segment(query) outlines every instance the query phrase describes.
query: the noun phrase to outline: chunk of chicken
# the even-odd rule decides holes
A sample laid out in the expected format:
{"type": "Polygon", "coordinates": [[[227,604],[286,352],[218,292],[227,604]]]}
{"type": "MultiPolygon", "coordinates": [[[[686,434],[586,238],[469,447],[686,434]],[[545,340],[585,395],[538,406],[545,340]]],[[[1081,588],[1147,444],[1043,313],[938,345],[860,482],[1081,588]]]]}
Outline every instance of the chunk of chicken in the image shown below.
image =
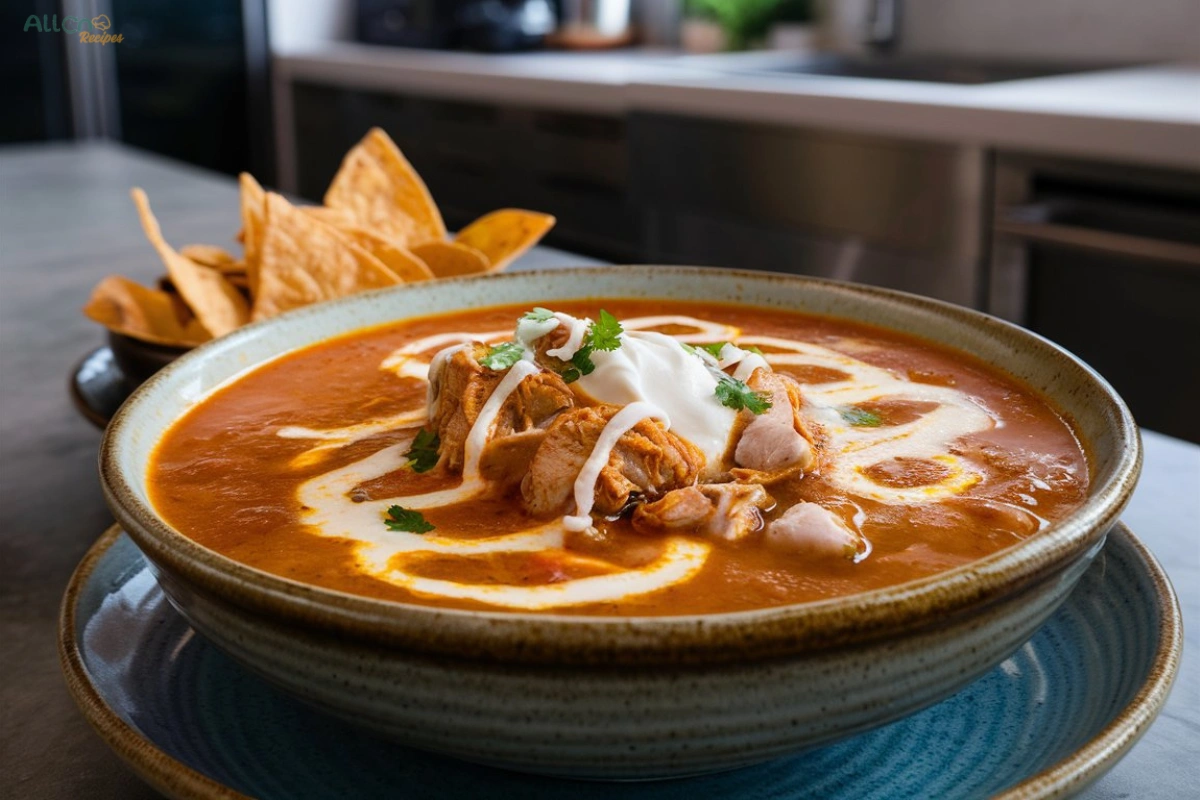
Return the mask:
{"type": "Polygon", "coordinates": [[[558,414],[575,406],[575,396],[560,376],[549,372],[542,372],[530,376],[521,381],[501,407],[492,436],[498,438],[547,427],[558,414]]]}
{"type": "Polygon", "coordinates": [[[791,507],[781,516],[768,525],[764,537],[767,543],[778,548],[815,557],[841,557],[852,559],[857,555],[862,540],[861,535],[855,532],[835,513],[815,503],[803,502],[791,507]]]}
{"type": "Polygon", "coordinates": [[[438,353],[430,363],[429,378],[430,382],[429,403],[430,427],[435,428],[439,436],[441,462],[452,471],[462,469],[464,445],[471,428],[484,404],[502,378],[502,374],[483,368],[477,360],[486,353],[486,346],[480,343],[471,344],[438,353]]]}
{"type": "Polygon", "coordinates": [[[637,531],[648,533],[669,532],[692,533],[732,541],[740,539],[762,527],[762,511],[770,509],[775,502],[761,485],[726,483],[722,484],[701,484],[671,491],[655,502],[637,506],[632,517],[633,526],[637,531]]]}
{"type": "MultiPolygon", "coordinates": [[[[441,461],[451,470],[460,470],[463,464],[465,442],[482,409],[505,374],[483,367],[478,361],[487,351],[485,344],[475,344],[437,354],[430,366],[430,424],[439,432],[441,461]]],[[[545,426],[560,412],[574,405],[574,395],[559,376],[543,372],[528,377],[519,384],[501,407],[489,439],[493,440],[545,426]]]]}
{"type": "Polygon", "coordinates": [[[560,372],[570,364],[561,359],[548,355],[548,351],[562,347],[568,340],[570,332],[568,326],[561,325],[535,341],[532,345],[535,351],[535,359],[539,365],[556,372],[560,372]]]}
{"type": "Polygon", "coordinates": [[[749,482],[766,483],[799,470],[808,470],[815,464],[814,437],[799,412],[802,402],[800,386],[796,381],[785,375],[761,368],[754,371],[747,382],[750,389],[767,394],[772,406],[762,414],[751,417],[742,431],[734,453],[734,461],[741,469],[734,469],[735,478],[749,482]]]}
{"type": "Polygon", "coordinates": [[[516,488],[528,472],[536,452],[546,438],[547,430],[540,428],[532,428],[521,432],[492,439],[485,445],[481,453],[479,467],[481,476],[497,485],[499,489],[516,488]]]}
{"type": "MultiPolygon", "coordinates": [[[[690,443],[666,430],[658,420],[643,419],[619,438],[597,480],[593,513],[610,516],[620,512],[636,497],[655,499],[669,491],[693,483],[704,462],[703,454],[690,443]]],[[[609,420],[621,409],[618,405],[605,405],[567,410],[554,419],[536,453],[521,486],[525,507],[537,516],[570,512],[575,481],[609,420]]]]}

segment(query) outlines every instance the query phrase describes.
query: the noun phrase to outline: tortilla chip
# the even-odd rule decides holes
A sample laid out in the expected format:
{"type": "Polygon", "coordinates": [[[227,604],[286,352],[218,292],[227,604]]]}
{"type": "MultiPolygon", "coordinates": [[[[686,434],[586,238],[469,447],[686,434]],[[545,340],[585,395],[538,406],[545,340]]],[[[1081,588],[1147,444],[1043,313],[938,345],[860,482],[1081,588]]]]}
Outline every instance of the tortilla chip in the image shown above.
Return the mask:
{"type": "Polygon", "coordinates": [[[502,209],[480,217],[458,233],[454,241],[480,250],[489,260],[489,271],[501,270],[517,257],[535,244],[552,228],[556,221],[552,215],[518,209],[502,209]]]}
{"type": "Polygon", "coordinates": [[[184,347],[194,346],[212,338],[186,306],[177,303],[167,292],[147,288],[120,276],[108,276],[97,285],[83,311],[86,316],[115,332],[155,344],[184,347]]]}
{"type": "Polygon", "coordinates": [[[299,210],[319,221],[332,227],[356,244],[371,253],[406,282],[418,282],[431,279],[435,276],[421,259],[402,246],[380,234],[356,224],[355,217],[342,209],[336,209],[319,206],[300,206],[299,210]]]}
{"type": "Polygon", "coordinates": [[[440,213],[423,181],[383,129],[373,128],[345,157],[324,198],[325,206],[350,212],[360,224],[404,246],[445,239],[446,229],[440,213]]]}
{"type": "Polygon", "coordinates": [[[264,228],[266,216],[266,192],[248,172],[239,173],[240,207],[243,226],[240,238],[243,245],[243,258],[252,296],[256,293],[256,286],[260,263],[260,252],[264,235],[264,228]]]}
{"type": "Polygon", "coordinates": [[[268,192],[266,203],[267,212],[265,231],[260,254],[260,266],[252,316],[254,320],[264,319],[294,308],[367,290],[395,285],[403,281],[373,255],[350,241],[331,226],[317,223],[278,194],[268,192]]]}
{"type": "Polygon", "coordinates": [[[379,259],[386,266],[399,276],[406,283],[426,281],[434,278],[435,274],[423,260],[412,252],[377,234],[364,228],[353,226],[335,226],[338,232],[379,259]]]}
{"type": "Polygon", "coordinates": [[[224,273],[229,266],[238,263],[237,257],[222,248],[214,245],[196,244],[182,246],[179,250],[179,254],[201,265],[213,268],[224,273]]]}
{"type": "Polygon", "coordinates": [[[138,187],[131,191],[146,237],[158,252],[173,283],[202,326],[214,337],[226,334],[249,321],[249,309],[246,300],[215,270],[201,266],[176,252],[162,237],[160,226],[152,213],[145,192],[138,187]]]}
{"type": "Polygon", "coordinates": [[[248,276],[243,272],[240,273],[232,272],[224,274],[225,279],[241,293],[248,298],[250,297],[250,288],[248,276]]]}
{"type": "Polygon", "coordinates": [[[246,278],[248,273],[246,261],[238,260],[229,263],[211,267],[219,272],[228,279],[236,277],[246,278]]]}
{"type": "Polygon", "coordinates": [[[356,217],[350,212],[344,209],[321,206],[299,206],[301,211],[324,223],[338,228],[355,226],[357,222],[356,217]]]}
{"type": "Polygon", "coordinates": [[[437,241],[415,246],[413,252],[424,261],[435,276],[439,278],[454,277],[487,273],[490,269],[488,258],[478,249],[457,242],[437,241]]]}
{"type": "MultiPolygon", "coordinates": [[[[237,261],[227,265],[223,269],[205,266],[204,269],[214,269],[245,298],[249,307],[250,299],[249,281],[244,269],[244,262],[237,261]]],[[[163,276],[156,281],[158,289],[170,296],[177,307],[181,308],[186,316],[193,316],[169,277],[163,276]]]]}

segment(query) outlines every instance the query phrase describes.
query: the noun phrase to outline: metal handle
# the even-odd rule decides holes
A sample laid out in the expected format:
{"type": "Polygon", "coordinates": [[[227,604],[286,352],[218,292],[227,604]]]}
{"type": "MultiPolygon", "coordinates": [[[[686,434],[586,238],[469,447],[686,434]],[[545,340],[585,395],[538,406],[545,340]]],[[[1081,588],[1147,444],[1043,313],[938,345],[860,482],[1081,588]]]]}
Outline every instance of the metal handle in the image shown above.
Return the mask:
{"type": "Polygon", "coordinates": [[[1014,207],[1003,212],[993,225],[996,232],[1033,241],[1157,261],[1180,267],[1200,269],[1200,246],[1185,243],[1042,221],[1036,221],[1037,216],[1046,216],[1044,207],[1014,207]]]}

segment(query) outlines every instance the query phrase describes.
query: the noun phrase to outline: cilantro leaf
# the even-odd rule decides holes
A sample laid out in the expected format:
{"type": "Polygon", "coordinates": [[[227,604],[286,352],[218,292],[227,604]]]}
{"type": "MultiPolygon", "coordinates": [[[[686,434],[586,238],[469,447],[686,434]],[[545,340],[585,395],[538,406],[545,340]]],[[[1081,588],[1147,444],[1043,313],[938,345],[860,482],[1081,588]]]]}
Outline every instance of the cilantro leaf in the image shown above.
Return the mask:
{"type": "Polygon", "coordinates": [[[717,343],[703,344],[699,347],[704,350],[719,360],[721,356],[721,351],[728,342],[719,342],[717,343]]]}
{"type": "Polygon", "coordinates": [[[844,421],[852,426],[861,427],[879,427],[883,421],[880,415],[865,409],[853,406],[846,406],[838,409],[838,411],[844,421]]]}
{"type": "Polygon", "coordinates": [[[491,347],[486,355],[478,362],[484,367],[497,371],[502,371],[511,367],[524,356],[524,348],[520,343],[509,341],[491,347]]]}
{"type": "Polygon", "coordinates": [[[679,343],[682,348],[688,353],[692,355],[698,355],[697,348],[687,343],[680,341],[679,343]]]}
{"type": "Polygon", "coordinates": [[[763,393],[754,391],[741,381],[722,374],[718,380],[718,384],[715,388],[715,395],[724,406],[738,410],[746,409],[757,415],[761,414],[768,410],[772,404],[770,399],[763,393]]]}
{"type": "Polygon", "coordinates": [[[536,307],[523,315],[522,319],[537,322],[544,322],[548,321],[554,317],[554,312],[541,307],[536,307]]]}
{"type": "Polygon", "coordinates": [[[761,356],[765,355],[762,350],[756,346],[752,345],[737,345],[742,349],[748,352],[761,356]]]}
{"type": "Polygon", "coordinates": [[[438,462],[439,456],[440,439],[437,433],[421,428],[418,432],[405,456],[408,460],[408,467],[418,473],[424,473],[434,468],[438,462]]]}
{"type": "Polygon", "coordinates": [[[389,530],[423,534],[434,530],[435,526],[428,522],[419,511],[406,509],[398,505],[392,505],[387,510],[385,523],[389,530]]]}
{"type": "Polygon", "coordinates": [[[624,331],[619,321],[607,311],[601,309],[598,321],[590,325],[580,347],[569,359],[570,366],[564,368],[558,373],[568,385],[583,376],[591,374],[596,368],[591,356],[596,350],[611,351],[617,349],[621,343],[618,336],[624,331]]]}
{"type": "Polygon", "coordinates": [[[592,349],[604,351],[614,351],[620,346],[619,336],[623,332],[623,328],[615,316],[602,309],[599,314],[599,320],[590,326],[587,339],[587,343],[592,349]]]}
{"type": "Polygon", "coordinates": [[[590,357],[594,349],[592,345],[585,345],[578,350],[571,358],[570,360],[575,369],[577,369],[581,375],[589,375],[594,371],[595,366],[590,357]]]}

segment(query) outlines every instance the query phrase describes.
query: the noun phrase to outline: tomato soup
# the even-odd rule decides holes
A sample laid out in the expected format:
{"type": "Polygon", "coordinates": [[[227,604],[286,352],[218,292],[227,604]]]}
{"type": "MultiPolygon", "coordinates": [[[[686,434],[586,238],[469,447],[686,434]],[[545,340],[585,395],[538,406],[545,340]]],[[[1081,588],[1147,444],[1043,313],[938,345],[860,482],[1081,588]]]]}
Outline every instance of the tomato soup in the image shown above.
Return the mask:
{"type": "Polygon", "coordinates": [[[1068,421],[1028,387],[974,358],[906,335],[843,320],[735,305],[610,299],[554,303],[553,308],[495,307],[420,318],[351,333],[283,356],[237,378],[202,400],[168,430],[153,454],[147,476],[152,503],[167,523],[202,545],[246,565],[296,581],[368,597],[444,607],[588,615],[689,615],[753,609],[825,599],[895,585],[965,564],[1031,537],[1082,505],[1088,486],[1087,459],[1068,421]]]}

